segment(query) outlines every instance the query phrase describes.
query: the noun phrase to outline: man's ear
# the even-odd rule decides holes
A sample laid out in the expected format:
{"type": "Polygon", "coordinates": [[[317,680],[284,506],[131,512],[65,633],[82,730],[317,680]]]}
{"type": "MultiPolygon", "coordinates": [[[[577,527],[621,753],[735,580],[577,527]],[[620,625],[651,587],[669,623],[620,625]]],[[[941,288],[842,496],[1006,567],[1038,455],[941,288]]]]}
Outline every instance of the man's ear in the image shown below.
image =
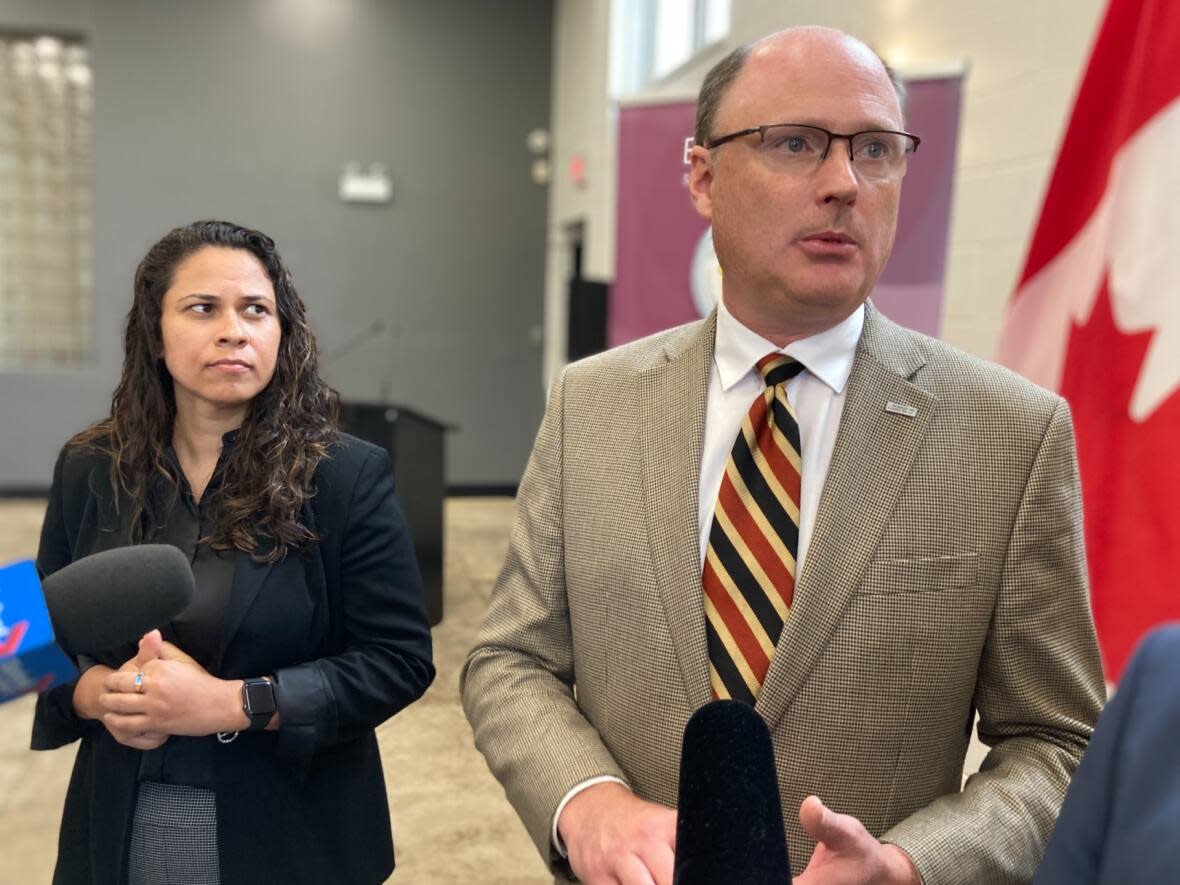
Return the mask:
{"type": "Polygon", "coordinates": [[[711,191],[714,173],[713,168],[713,158],[708,150],[700,145],[694,145],[691,149],[689,156],[690,168],[688,174],[688,184],[690,197],[699,215],[708,220],[712,220],[712,200],[711,191]]]}

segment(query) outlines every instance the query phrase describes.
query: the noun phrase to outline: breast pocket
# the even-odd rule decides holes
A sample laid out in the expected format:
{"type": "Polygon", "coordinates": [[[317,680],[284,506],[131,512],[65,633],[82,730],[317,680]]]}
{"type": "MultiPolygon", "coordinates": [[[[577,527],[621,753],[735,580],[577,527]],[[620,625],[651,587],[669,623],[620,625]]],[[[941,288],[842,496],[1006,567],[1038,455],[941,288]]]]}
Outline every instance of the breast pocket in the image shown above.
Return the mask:
{"type": "Polygon", "coordinates": [[[861,594],[907,594],[968,588],[975,585],[978,577],[979,557],[976,552],[925,557],[881,559],[871,561],[865,571],[857,592],[861,594]]]}

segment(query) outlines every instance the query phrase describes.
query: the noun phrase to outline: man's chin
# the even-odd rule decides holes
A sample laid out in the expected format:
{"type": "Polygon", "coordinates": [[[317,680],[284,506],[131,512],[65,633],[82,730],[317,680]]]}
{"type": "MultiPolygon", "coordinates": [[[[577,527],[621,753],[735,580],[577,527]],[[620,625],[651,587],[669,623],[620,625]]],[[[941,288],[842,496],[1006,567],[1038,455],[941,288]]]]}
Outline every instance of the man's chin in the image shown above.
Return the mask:
{"type": "Polygon", "coordinates": [[[786,290],[789,294],[785,300],[791,309],[813,315],[823,315],[844,317],[850,314],[867,298],[868,292],[861,280],[856,285],[848,284],[841,285],[829,284],[809,287],[804,286],[786,290]]]}

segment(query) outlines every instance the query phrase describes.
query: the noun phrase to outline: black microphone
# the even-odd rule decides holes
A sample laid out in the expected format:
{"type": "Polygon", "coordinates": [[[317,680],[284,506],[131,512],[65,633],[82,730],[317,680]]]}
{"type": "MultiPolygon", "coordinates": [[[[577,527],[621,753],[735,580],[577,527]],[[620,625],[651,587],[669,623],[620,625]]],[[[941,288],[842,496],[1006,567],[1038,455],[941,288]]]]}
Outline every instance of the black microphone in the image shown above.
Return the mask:
{"type": "Polygon", "coordinates": [[[84,557],[59,570],[42,581],[42,590],[58,643],[70,654],[98,655],[137,641],[144,634],[167,623],[190,604],[194,591],[194,581],[189,560],[178,548],[163,544],[146,544],[113,549],[84,557]]]}
{"type": "Polygon", "coordinates": [[[681,758],[674,885],[715,885],[719,883],[741,883],[745,885],[781,885],[792,882],[771,739],[765,722],[749,705],[732,700],[713,701],[696,711],[685,728],[681,758]]]}

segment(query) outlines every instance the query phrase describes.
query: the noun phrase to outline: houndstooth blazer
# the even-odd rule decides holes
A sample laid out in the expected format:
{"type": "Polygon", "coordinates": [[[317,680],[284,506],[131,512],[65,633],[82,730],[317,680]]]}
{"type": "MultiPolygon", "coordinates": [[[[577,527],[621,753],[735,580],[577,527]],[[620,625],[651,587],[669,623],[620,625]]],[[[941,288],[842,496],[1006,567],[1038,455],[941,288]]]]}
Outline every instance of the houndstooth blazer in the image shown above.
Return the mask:
{"type": "MultiPolygon", "coordinates": [[[[1063,400],[998,367],[895,325],[869,306],[805,567],[756,708],[771,729],[793,868],[805,867],[813,846],[797,823],[798,804],[811,792],[910,854],[927,884],[1029,881],[1106,694],[1087,594],[1078,475],[1068,406],[1063,400]],[[981,739],[992,748],[981,770],[961,788],[963,762],[976,710],[981,739]]],[[[556,383],[520,489],[510,551],[461,679],[463,703],[478,746],[544,856],[560,871],[549,837],[554,810],[571,787],[597,774],[622,777],[640,797],[675,806],[681,736],[690,713],[710,700],[698,542],[698,477],[715,323],[714,316],[572,364],[556,383]]]]}

